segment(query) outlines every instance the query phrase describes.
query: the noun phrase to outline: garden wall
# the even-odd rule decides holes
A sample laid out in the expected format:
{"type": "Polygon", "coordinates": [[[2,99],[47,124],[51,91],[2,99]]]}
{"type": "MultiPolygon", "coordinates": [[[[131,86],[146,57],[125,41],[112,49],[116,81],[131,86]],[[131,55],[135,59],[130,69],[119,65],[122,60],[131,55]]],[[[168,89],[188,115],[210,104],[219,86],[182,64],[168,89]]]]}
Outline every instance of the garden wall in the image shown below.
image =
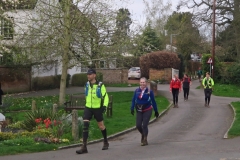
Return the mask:
{"type": "Polygon", "coordinates": [[[115,69],[96,69],[97,72],[101,72],[103,75],[103,82],[106,83],[128,83],[128,69],[124,69],[119,68],[115,69]]]}
{"type": "Polygon", "coordinates": [[[4,93],[5,94],[12,93],[16,93],[30,91],[31,89],[31,68],[29,67],[12,67],[0,66],[0,77],[1,87],[4,93]]]}
{"type": "Polygon", "coordinates": [[[149,70],[149,79],[151,80],[155,80],[166,81],[170,82],[170,81],[172,78],[172,68],[167,68],[160,70],[155,69],[151,68],[149,70]]]}

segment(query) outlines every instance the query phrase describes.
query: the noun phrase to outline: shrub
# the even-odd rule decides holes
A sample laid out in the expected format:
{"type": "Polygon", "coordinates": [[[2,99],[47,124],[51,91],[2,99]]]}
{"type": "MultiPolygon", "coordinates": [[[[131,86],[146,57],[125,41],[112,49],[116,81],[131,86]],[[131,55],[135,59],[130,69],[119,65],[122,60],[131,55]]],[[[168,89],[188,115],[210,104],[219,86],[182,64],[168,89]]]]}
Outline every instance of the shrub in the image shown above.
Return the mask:
{"type": "Polygon", "coordinates": [[[143,77],[149,78],[149,68],[159,69],[170,68],[179,69],[180,67],[180,59],[179,59],[177,54],[176,53],[172,53],[163,51],[158,51],[150,53],[149,53],[140,57],[140,61],[141,73],[143,77]]]}
{"type": "Polygon", "coordinates": [[[86,73],[81,73],[79,74],[74,74],[72,77],[72,81],[71,82],[72,86],[78,86],[83,87],[87,81],[87,77],[86,73]]]}
{"type": "MultiPolygon", "coordinates": [[[[51,89],[60,88],[61,75],[55,75],[57,76],[53,76],[37,77],[33,78],[32,83],[32,89],[35,90],[40,90],[51,89]]],[[[66,87],[70,86],[69,85],[69,82],[71,77],[72,76],[68,74],[67,76],[66,83],[66,87]]]]}
{"type": "Polygon", "coordinates": [[[2,141],[16,138],[16,134],[14,134],[11,132],[0,132],[0,141],[2,141]]]}
{"type": "MultiPolygon", "coordinates": [[[[86,73],[81,73],[79,74],[74,74],[72,77],[72,86],[77,86],[84,87],[87,81],[88,81],[86,73]]],[[[97,72],[96,77],[97,80],[102,81],[103,79],[103,74],[101,72],[97,72]]]]}
{"type": "Polygon", "coordinates": [[[136,67],[140,66],[139,61],[139,57],[120,57],[122,58],[118,58],[117,61],[117,66],[118,68],[121,67],[127,68],[136,67]]]}
{"type": "Polygon", "coordinates": [[[240,64],[236,63],[231,64],[233,65],[227,67],[227,76],[224,78],[226,78],[226,82],[230,83],[231,84],[235,84],[239,85],[240,83],[240,64]]]}

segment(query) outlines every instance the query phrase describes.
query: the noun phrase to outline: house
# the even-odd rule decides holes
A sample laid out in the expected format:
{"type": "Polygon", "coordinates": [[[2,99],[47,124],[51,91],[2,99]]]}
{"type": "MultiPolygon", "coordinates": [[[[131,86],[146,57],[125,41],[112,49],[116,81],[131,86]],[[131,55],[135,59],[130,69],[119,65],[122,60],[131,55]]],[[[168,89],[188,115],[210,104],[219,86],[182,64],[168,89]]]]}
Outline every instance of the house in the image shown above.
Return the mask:
{"type": "MultiPolygon", "coordinates": [[[[61,8],[60,0],[30,0],[26,0],[19,3],[15,1],[11,4],[4,4],[5,0],[0,2],[5,10],[0,24],[1,28],[0,36],[4,38],[0,38],[0,46],[2,46],[1,52],[3,60],[9,52],[10,54],[12,46],[16,46],[21,48],[25,48],[25,52],[30,53],[35,53],[30,55],[22,53],[23,56],[26,56],[26,59],[31,59],[33,65],[32,68],[32,77],[39,77],[62,74],[62,69],[61,56],[62,48],[59,44],[62,35],[61,18],[56,20],[47,18],[46,15],[57,14],[60,18],[62,15],[62,10],[56,8],[61,8]],[[38,50],[37,44],[38,45],[45,49],[38,50]],[[51,44],[52,48],[44,47],[51,44]],[[33,31],[35,36],[32,35],[33,31]],[[56,23],[57,20],[60,23],[56,23]]],[[[97,46],[96,42],[99,37],[97,30],[87,19],[75,5],[71,6],[71,11],[77,10],[76,17],[82,16],[81,22],[76,20],[76,34],[72,35],[71,48],[71,57],[68,72],[68,74],[73,75],[77,73],[87,72],[87,65],[94,63],[88,60],[93,55],[89,54],[95,49],[91,46],[97,46]],[[84,64],[77,59],[84,55],[87,63],[84,64]],[[77,32],[80,29],[86,29],[86,34],[84,35],[77,32]],[[87,38],[90,40],[82,42],[81,40],[87,38]],[[90,28],[92,32],[87,32],[90,28]]],[[[112,68],[116,67],[116,60],[102,58],[97,61],[99,68],[112,68]]]]}

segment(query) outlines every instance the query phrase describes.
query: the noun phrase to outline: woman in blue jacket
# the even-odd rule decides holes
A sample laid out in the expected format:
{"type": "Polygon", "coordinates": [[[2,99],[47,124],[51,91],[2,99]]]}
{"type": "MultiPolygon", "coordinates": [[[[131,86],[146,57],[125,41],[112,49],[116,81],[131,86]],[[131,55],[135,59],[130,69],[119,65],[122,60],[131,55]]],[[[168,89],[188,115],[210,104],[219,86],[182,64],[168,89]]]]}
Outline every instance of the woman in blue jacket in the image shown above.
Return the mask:
{"type": "Polygon", "coordinates": [[[147,139],[148,133],[148,124],[150,120],[152,113],[152,109],[154,109],[155,113],[155,115],[156,119],[159,115],[156,102],[154,96],[153,91],[148,88],[147,85],[147,79],[143,77],[143,78],[140,79],[140,87],[135,90],[134,95],[132,99],[131,112],[132,115],[134,115],[134,107],[136,111],[136,127],[141,134],[141,145],[143,146],[148,145],[147,139]]]}

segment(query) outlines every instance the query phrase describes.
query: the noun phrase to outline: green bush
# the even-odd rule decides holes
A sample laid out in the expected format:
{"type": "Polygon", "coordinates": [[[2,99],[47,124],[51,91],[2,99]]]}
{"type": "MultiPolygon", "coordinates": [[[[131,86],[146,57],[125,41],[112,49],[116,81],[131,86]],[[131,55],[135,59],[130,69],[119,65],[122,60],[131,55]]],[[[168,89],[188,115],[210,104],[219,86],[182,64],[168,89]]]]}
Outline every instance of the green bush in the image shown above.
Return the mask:
{"type": "MultiPolygon", "coordinates": [[[[57,76],[53,76],[37,77],[33,78],[32,83],[32,89],[35,90],[40,90],[51,89],[60,88],[61,76],[62,75],[55,75],[57,76]]],[[[67,76],[66,83],[66,87],[70,86],[69,85],[69,82],[71,77],[72,76],[68,74],[67,76]]]]}
{"type": "Polygon", "coordinates": [[[227,67],[227,76],[223,77],[225,78],[225,82],[231,84],[235,84],[239,85],[240,83],[240,64],[236,63],[231,64],[233,65],[227,67]]]}
{"type": "Polygon", "coordinates": [[[72,86],[78,86],[83,87],[87,81],[87,77],[86,73],[81,73],[79,74],[74,74],[72,77],[72,83],[71,81],[72,86]]]}
{"type": "Polygon", "coordinates": [[[11,132],[0,132],[0,141],[2,141],[16,138],[16,134],[14,134],[11,132]]]}
{"type": "Polygon", "coordinates": [[[136,67],[140,66],[139,61],[139,57],[125,57],[121,56],[123,57],[117,59],[117,67],[120,68],[122,67],[127,68],[136,67]]]}
{"type": "Polygon", "coordinates": [[[99,81],[103,81],[103,74],[101,72],[97,72],[96,79],[99,81]]]}
{"type": "MultiPolygon", "coordinates": [[[[72,77],[72,86],[77,86],[84,87],[87,81],[88,81],[87,76],[87,74],[85,73],[81,73],[79,74],[74,74],[72,77]]],[[[103,74],[101,72],[97,72],[96,77],[97,80],[102,81],[103,79],[103,74]]]]}

